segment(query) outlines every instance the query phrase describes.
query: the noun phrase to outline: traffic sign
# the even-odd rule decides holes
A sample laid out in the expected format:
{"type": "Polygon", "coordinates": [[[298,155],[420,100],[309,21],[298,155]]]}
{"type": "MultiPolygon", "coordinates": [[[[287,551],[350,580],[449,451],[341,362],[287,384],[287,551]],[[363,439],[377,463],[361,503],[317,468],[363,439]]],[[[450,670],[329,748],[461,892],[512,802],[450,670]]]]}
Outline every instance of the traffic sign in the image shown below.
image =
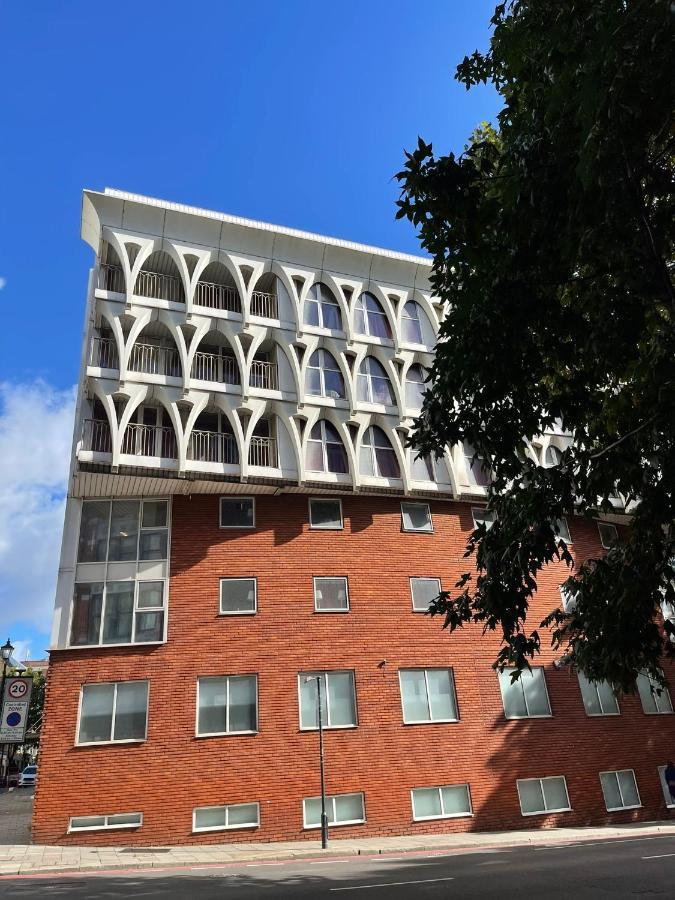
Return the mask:
{"type": "Polygon", "coordinates": [[[0,717],[0,743],[23,743],[25,735],[33,683],[31,677],[13,677],[6,680],[0,717]]]}

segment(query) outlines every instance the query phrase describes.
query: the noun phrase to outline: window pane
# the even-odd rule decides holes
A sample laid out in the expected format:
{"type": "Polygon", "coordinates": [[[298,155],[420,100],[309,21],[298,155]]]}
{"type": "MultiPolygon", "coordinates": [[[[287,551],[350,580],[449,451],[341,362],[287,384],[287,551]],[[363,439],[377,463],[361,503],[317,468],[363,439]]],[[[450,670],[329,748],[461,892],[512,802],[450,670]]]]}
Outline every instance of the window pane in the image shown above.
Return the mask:
{"type": "Polygon", "coordinates": [[[255,579],[250,578],[221,579],[221,598],[220,609],[221,613],[255,612],[256,606],[256,588],[255,579]]]}
{"type": "Polygon", "coordinates": [[[222,828],[226,826],[226,811],[225,807],[219,807],[217,808],[201,808],[195,810],[194,819],[194,827],[199,829],[216,828],[222,828]]]}
{"type": "MultiPolygon", "coordinates": [[[[306,827],[320,826],[321,822],[321,802],[320,798],[309,798],[304,800],[304,814],[306,827]]],[[[332,804],[328,803],[328,812],[332,804]]]]}
{"type": "Polygon", "coordinates": [[[661,713],[667,713],[672,712],[672,704],[670,694],[667,688],[663,688],[660,694],[657,693],[655,699],[657,710],[661,713]]]}
{"type": "Polygon", "coordinates": [[[582,672],[579,672],[578,675],[582,696],[587,715],[602,715],[602,709],[595,683],[590,682],[582,672]]]}
{"type": "Polygon", "coordinates": [[[457,719],[457,713],[451,674],[448,669],[428,669],[427,674],[427,679],[429,694],[429,702],[432,720],[445,719],[457,719]]]}
{"type": "Polygon", "coordinates": [[[434,481],[434,471],[432,459],[430,455],[420,456],[413,450],[410,455],[411,461],[411,470],[412,478],[416,480],[434,481]]]}
{"type": "Polygon", "coordinates": [[[658,712],[656,700],[656,696],[652,689],[651,681],[646,674],[640,673],[636,679],[636,683],[644,712],[649,713],[658,712]]]}
{"type": "Polygon", "coordinates": [[[356,725],[356,714],[353,676],[351,672],[327,673],[329,701],[329,725],[336,727],[341,726],[356,725]]]}
{"type": "Polygon", "coordinates": [[[369,335],[387,339],[391,339],[391,329],[388,320],[384,314],[368,312],[369,335]]]}
{"type": "Polygon", "coordinates": [[[226,702],[227,678],[200,678],[198,684],[199,709],[198,714],[198,734],[226,733],[226,702]]]}
{"type": "Polygon", "coordinates": [[[415,819],[442,815],[440,793],[438,788],[419,788],[412,791],[413,809],[413,815],[415,819]]]}
{"type": "Polygon", "coordinates": [[[619,713],[618,703],[614,692],[610,684],[605,681],[603,681],[596,684],[597,691],[599,695],[602,710],[604,714],[619,713]]]}
{"type": "Polygon", "coordinates": [[[304,320],[306,325],[318,327],[319,325],[319,308],[318,303],[312,301],[308,298],[305,303],[304,316],[304,320]]]}
{"type": "Polygon", "coordinates": [[[259,815],[258,804],[243,804],[231,805],[227,807],[228,819],[228,826],[232,827],[236,826],[257,825],[259,820],[259,815]]]}
{"type": "Polygon", "coordinates": [[[315,610],[347,610],[348,606],[347,583],[345,578],[317,578],[314,580],[315,606],[315,610]]]}
{"type": "Polygon", "coordinates": [[[498,674],[504,709],[506,717],[522,717],[527,716],[527,709],[524,698],[522,685],[520,679],[512,683],[511,674],[514,670],[510,669],[505,669],[498,674]]]}
{"type": "Polygon", "coordinates": [[[665,803],[669,807],[675,807],[675,771],[672,770],[668,771],[670,767],[666,766],[659,766],[658,770],[665,803]],[[672,787],[672,794],[667,777],[667,771],[672,787]]]}
{"type": "Polygon", "coordinates": [[[129,561],[137,559],[138,545],[138,530],[140,506],[139,501],[131,501],[124,500],[112,502],[108,557],[109,561],[129,561]]]}
{"type": "Polygon", "coordinates": [[[115,643],[130,643],[132,634],[133,607],[134,599],[134,582],[108,582],[106,586],[105,609],[103,636],[102,642],[106,644],[115,643]]]}
{"type": "Polygon", "coordinates": [[[397,458],[393,449],[386,449],[377,447],[375,450],[376,461],[378,470],[377,473],[380,477],[399,478],[400,474],[397,458]]]}
{"type": "Polygon", "coordinates": [[[428,706],[426,684],[423,670],[401,670],[400,677],[404,722],[422,722],[429,721],[430,717],[428,706]]]}
{"type": "Polygon", "coordinates": [[[618,782],[623,799],[624,806],[638,806],[640,803],[634,773],[630,770],[624,770],[617,773],[618,782]]]}
{"type": "Polygon", "coordinates": [[[159,531],[142,531],[140,541],[140,560],[162,560],[167,558],[167,539],[168,537],[166,529],[159,531]]]}
{"type": "Polygon", "coordinates": [[[402,319],[402,336],[404,341],[412,343],[422,343],[420,323],[417,320],[405,317],[405,314],[402,319]]]}
{"type": "Polygon", "coordinates": [[[254,523],[254,510],[252,497],[241,500],[226,498],[221,498],[220,505],[220,523],[222,527],[253,527],[254,523]]]}
{"type": "Polygon", "coordinates": [[[318,396],[322,394],[321,378],[321,374],[318,369],[308,368],[306,372],[306,392],[309,394],[318,396]]]}
{"type": "Polygon", "coordinates": [[[147,612],[136,612],[136,618],[134,643],[154,642],[163,641],[164,611],[149,611],[147,612]]]}
{"type": "Polygon", "coordinates": [[[538,668],[530,671],[524,671],[521,676],[522,684],[529,716],[550,715],[550,709],[547,696],[544,679],[543,670],[538,668]]]}
{"type": "Polygon", "coordinates": [[[475,508],[472,508],[472,515],[475,527],[477,527],[481,524],[485,524],[486,530],[490,529],[496,520],[496,513],[493,511],[489,511],[483,507],[479,507],[475,508]]]}
{"type": "Polygon", "coordinates": [[[567,522],[565,518],[561,518],[553,521],[552,525],[557,539],[562,540],[567,543],[571,543],[571,538],[567,522]]]}
{"type": "Polygon", "coordinates": [[[617,531],[616,526],[610,523],[598,523],[598,528],[602,547],[609,550],[617,540],[617,531]]]}
{"type": "Polygon", "coordinates": [[[565,780],[563,777],[556,777],[542,779],[543,790],[546,808],[548,810],[556,810],[567,809],[569,806],[569,801],[567,795],[565,780]]]}
{"type": "Polygon", "coordinates": [[[376,403],[386,405],[394,405],[393,395],[388,378],[371,377],[373,403],[376,403]]]}
{"type": "Polygon", "coordinates": [[[323,445],[317,441],[309,440],[307,447],[307,466],[308,470],[318,472],[324,470],[323,445]]]}
{"type": "Polygon", "coordinates": [[[338,305],[329,304],[324,302],[322,305],[323,327],[328,329],[337,330],[342,330],[342,324],[340,311],[338,305]]]}
{"type": "Polygon", "coordinates": [[[78,562],[100,562],[106,559],[110,505],[109,501],[88,501],[83,503],[82,508],[79,539],[78,562]]]}
{"type": "Polygon", "coordinates": [[[310,499],[310,525],[315,528],[336,529],[340,530],[343,526],[342,521],[341,501],[337,500],[310,499]]]}
{"type": "Polygon", "coordinates": [[[111,739],[114,684],[83,685],[82,693],[80,723],[78,742],[83,743],[99,741],[107,741],[111,739]]]}
{"type": "Polygon", "coordinates": [[[344,474],[348,472],[348,466],[346,452],[342,443],[328,443],[326,447],[328,467],[328,471],[334,473],[339,473],[344,474]]]}
{"type": "Polygon", "coordinates": [[[402,521],[403,529],[407,531],[421,531],[428,532],[432,531],[432,521],[429,506],[425,504],[402,502],[401,507],[402,521]]]}
{"type": "Polygon", "coordinates": [[[142,816],[138,812],[133,814],[119,814],[108,816],[107,821],[108,826],[113,827],[118,827],[128,825],[135,825],[140,826],[142,823],[142,816]]]}
{"type": "Polygon", "coordinates": [[[324,370],[324,376],[325,388],[327,396],[332,397],[336,399],[345,397],[345,393],[343,377],[339,371],[324,370]]]}
{"type": "Polygon", "coordinates": [[[147,682],[118,683],[113,739],[117,740],[144,739],[146,734],[148,686],[147,682]]]}
{"type": "Polygon", "coordinates": [[[617,782],[616,774],[612,772],[608,773],[601,773],[600,777],[604,799],[607,810],[622,808],[622,801],[617,782]]]}
{"type": "Polygon", "coordinates": [[[255,676],[234,676],[230,678],[229,691],[229,732],[246,731],[255,731],[257,727],[257,688],[255,676]]]}
{"type": "Polygon", "coordinates": [[[348,795],[337,796],[334,798],[335,806],[335,819],[336,823],[353,821],[360,821],[364,819],[363,798],[362,794],[352,794],[348,795]]]}
{"type": "Polygon", "coordinates": [[[441,788],[443,811],[444,815],[458,815],[471,813],[471,808],[468,785],[457,785],[455,786],[445,786],[441,788]]]}
{"type": "Polygon", "coordinates": [[[433,578],[410,578],[413,607],[415,611],[427,611],[431,602],[439,595],[441,588],[440,580],[433,578]]]}
{"type": "Polygon", "coordinates": [[[100,639],[100,629],[103,595],[103,583],[81,583],[75,585],[70,643],[74,646],[92,644],[97,644],[100,639]]]}
{"type": "MultiPolygon", "coordinates": [[[[317,699],[318,698],[317,689],[316,673],[302,673],[299,675],[300,691],[300,709],[301,727],[306,728],[314,728],[318,727],[317,699]]],[[[328,723],[326,701],[325,679],[321,676],[323,680],[321,685],[322,719],[323,724],[328,723]]]]}
{"type": "Polygon", "coordinates": [[[541,784],[539,779],[518,780],[517,785],[521,808],[521,812],[524,814],[541,812],[545,811],[545,807],[541,784]]]}
{"type": "Polygon", "coordinates": [[[357,334],[366,335],[365,317],[363,308],[361,304],[358,304],[355,310],[355,330],[357,334]]]}
{"type": "Polygon", "coordinates": [[[168,507],[167,501],[149,501],[145,500],[143,504],[142,527],[167,527],[168,507]]]}
{"type": "Polygon", "coordinates": [[[159,608],[163,607],[163,597],[164,585],[162,581],[141,581],[138,585],[138,608],[159,608]]]}
{"type": "Polygon", "coordinates": [[[73,817],[70,821],[70,829],[73,830],[89,828],[101,828],[105,827],[106,821],[105,816],[88,816],[84,817],[73,817]]]}

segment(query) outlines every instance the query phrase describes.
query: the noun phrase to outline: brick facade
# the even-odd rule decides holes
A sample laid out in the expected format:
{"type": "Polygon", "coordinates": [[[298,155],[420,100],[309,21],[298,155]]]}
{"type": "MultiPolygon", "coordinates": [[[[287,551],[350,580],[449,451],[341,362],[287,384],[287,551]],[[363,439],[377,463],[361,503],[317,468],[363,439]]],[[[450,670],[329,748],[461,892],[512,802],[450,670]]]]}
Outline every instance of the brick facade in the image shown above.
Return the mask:
{"type": "MultiPolygon", "coordinates": [[[[297,674],[301,670],[350,669],[355,671],[358,727],[325,733],[327,792],[333,794],[363,791],[367,823],[330,829],[336,837],[632,822],[673,817],[665,804],[656,768],[675,755],[675,715],[645,715],[638,695],[621,698],[619,717],[587,717],[575,672],[555,669],[548,647],[542,654],[553,717],[509,722],[504,716],[497,677],[491,667],[499,641],[471,626],[450,637],[437,621],[411,610],[409,576],[437,576],[450,589],[467,563],[461,558],[472,522],[470,503],[431,501],[434,534],[401,533],[399,500],[392,497],[344,497],[344,531],[309,531],[306,495],[257,496],[254,531],[219,530],[217,496],[176,497],[173,502],[168,642],[162,646],[52,651],[32,835],[37,843],[144,845],[302,839],[319,833],[303,830],[302,798],[319,794],[318,735],[299,730],[297,674]],[[81,684],[136,678],[150,679],[148,738],[143,743],[80,747],[74,746],[81,684]],[[195,738],[197,676],[258,673],[258,734],[195,738]],[[460,722],[404,726],[398,678],[399,667],[453,666],[460,722]],[[474,816],[416,823],[412,820],[410,788],[469,782],[474,816]],[[519,809],[516,778],[566,775],[572,812],[523,818],[519,809]],[[260,828],[192,834],[193,807],[260,801],[260,828]],[[230,575],[257,577],[258,611],[255,616],[218,616],[219,577],[230,575]],[[641,809],[606,814],[598,772],[634,768],[642,803],[641,809]],[[349,576],[349,613],[314,613],[312,575],[349,576]],[[142,811],[145,821],[139,830],[66,833],[69,816],[142,811]]],[[[543,573],[529,623],[533,626],[560,601],[558,586],[566,576],[563,565],[552,565],[543,573]]],[[[576,560],[601,553],[596,524],[575,519],[569,521],[576,560]]]]}

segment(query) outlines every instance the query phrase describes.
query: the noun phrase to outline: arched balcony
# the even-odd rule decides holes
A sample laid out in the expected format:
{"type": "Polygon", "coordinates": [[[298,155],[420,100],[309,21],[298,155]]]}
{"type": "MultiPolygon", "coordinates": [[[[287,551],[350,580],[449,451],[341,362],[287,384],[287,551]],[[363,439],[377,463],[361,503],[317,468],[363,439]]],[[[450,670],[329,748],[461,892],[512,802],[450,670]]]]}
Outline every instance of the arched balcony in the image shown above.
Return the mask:
{"type": "Polygon", "coordinates": [[[373,425],[365,430],[362,442],[359,465],[361,475],[372,477],[400,479],[401,475],[399,463],[395,452],[389,440],[380,426],[373,425]]]}
{"type": "Polygon", "coordinates": [[[393,336],[390,321],[381,304],[371,292],[362,292],[357,301],[355,311],[355,330],[357,334],[372,337],[391,340],[393,336]]]}
{"type": "Polygon", "coordinates": [[[123,435],[121,453],[125,455],[160,458],[175,461],[178,457],[178,446],[174,428],[167,410],[162,406],[143,403],[134,410],[123,435]]]}
{"type": "Polygon", "coordinates": [[[239,456],[237,442],[230,422],[225,413],[214,407],[207,407],[197,418],[189,437],[187,451],[187,459],[191,461],[217,463],[228,465],[239,465],[239,456]]]}
{"type": "Polygon", "coordinates": [[[330,352],[324,349],[318,349],[311,356],[307,365],[305,381],[305,391],[307,395],[323,397],[333,399],[344,399],[346,396],[344,380],[338,364],[330,352]]]}
{"type": "Polygon", "coordinates": [[[250,304],[250,315],[257,317],[268,319],[278,320],[279,316],[279,280],[275,274],[271,272],[267,272],[259,278],[251,295],[250,304]]]}
{"type": "Polygon", "coordinates": [[[357,400],[365,403],[391,406],[395,406],[394,392],[390,381],[381,363],[374,356],[366,356],[361,363],[357,377],[357,400]]]}
{"type": "Polygon", "coordinates": [[[309,289],[304,306],[304,324],[310,326],[336,331],[344,331],[344,326],[340,309],[338,302],[330,288],[320,282],[315,284],[309,289]]]}
{"type": "Polygon", "coordinates": [[[160,250],[152,253],[143,264],[137,276],[133,293],[138,296],[169,301],[185,303],[185,295],[183,283],[177,266],[173,258],[166,251],[160,250]]]}
{"type": "Polygon", "coordinates": [[[84,409],[84,417],[82,423],[81,449],[97,453],[112,453],[111,430],[105,408],[97,396],[89,401],[85,401],[85,408],[88,403],[89,409],[84,409]]]}
{"type": "Polygon", "coordinates": [[[249,465],[253,467],[278,468],[279,464],[277,437],[277,427],[276,416],[270,415],[260,418],[255,424],[249,445],[249,454],[248,459],[249,465]]]}
{"type": "Polygon", "coordinates": [[[194,296],[194,305],[211,309],[215,309],[240,314],[242,310],[241,298],[237,289],[235,280],[228,268],[221,261],[215,261],[208,264],[202,273],[195,287],[194,296]]]}
{"type": "Polygon", "coordinates": [[[113,333],[105,321],[103,321],[98,329],[95,330],[92,336],[89,359],[89,366],[105,369],[114,370],[119,370],[119,361],[116,342],[113,333]]]}
{"type": "Polygon", "coordinates": [[[181,378],[181,365],[179,353],[174,339],[168,328],[162,323],[158,321],[153,321],[142,330],[130,351],[127,367],[129,371],[153,375],[158,375],[181,378]]]}
{"type": "Polygon", "coordinates": [[[308,472],[321,473],[348,474],[349,470],[347,455],[342,441],[335,427],[325,419],[320,419],[312,428],[307,442],[306,467],[308,472]]]}
{"type": "Polygon", "coordinates": [[[109,243],[104,241],[102,245],[98,275],[98,285],[99,289],[122,294],[126,291],[124,271],[118,255],[114,247],[109,243]]]}
{"type": "Polygon", "coordinates": [[[241,385],[241,377],[236,357],[228,340],[220,331],[211,330],[203,339],[194,355],[191,371],[191,378],[200,381],[237,386],[241,385]]]}

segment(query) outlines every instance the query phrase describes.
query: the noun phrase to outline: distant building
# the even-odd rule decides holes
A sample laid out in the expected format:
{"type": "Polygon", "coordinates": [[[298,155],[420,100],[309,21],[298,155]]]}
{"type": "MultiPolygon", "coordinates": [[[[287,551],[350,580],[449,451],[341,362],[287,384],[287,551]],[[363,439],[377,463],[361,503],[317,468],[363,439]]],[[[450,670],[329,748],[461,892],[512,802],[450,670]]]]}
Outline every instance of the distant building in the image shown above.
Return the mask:
{"type": "Polygon", "coordinates": [[[24,660],[21,665],[34,671],[46,675],[49,664],[49,659],[41,659],[39,660],[24,660]]]}
{"type": "MultiPolygon", "coordinates": [[[[448,447],[439,459],[417,459],[405,443],[419,411],[443,310],[431,291],[427,259],[114,191],[84,192],[81,234],[97,254],[88,289],[75,438],[62,548],[33,830],[37,843],[149,844],[296,839],[316,836],[319,823],[317,677],[323,690],[328,811],[332,834],[342,837],[636,821],[674,815],[666,804],[661,771],[673,753],[673,713],[669,694],[654,695],[644,677],[635,696],[616,698],[605,684],[590,684],[569,667],[557,669],[547,643],[532,672],[515,683],[491,669],[500,638],[469,626],[450,637],[423,613],[441,589],[452,590],[467,564],[462,555],[474,523],[483,519],[488,471],[468,446],[448,447]]],[[[558,525],[578,564],[611,543],[623,521],[619,509],[603,523],[573,518],[558,525]]],[[[541,575],[531,613],[532,628],[560,602],[565,566],[552,564],[541,575]]],[[[557,431],[524,443],[524,452],[541,465],[556,465],[567,438],[557,431]]]]}

